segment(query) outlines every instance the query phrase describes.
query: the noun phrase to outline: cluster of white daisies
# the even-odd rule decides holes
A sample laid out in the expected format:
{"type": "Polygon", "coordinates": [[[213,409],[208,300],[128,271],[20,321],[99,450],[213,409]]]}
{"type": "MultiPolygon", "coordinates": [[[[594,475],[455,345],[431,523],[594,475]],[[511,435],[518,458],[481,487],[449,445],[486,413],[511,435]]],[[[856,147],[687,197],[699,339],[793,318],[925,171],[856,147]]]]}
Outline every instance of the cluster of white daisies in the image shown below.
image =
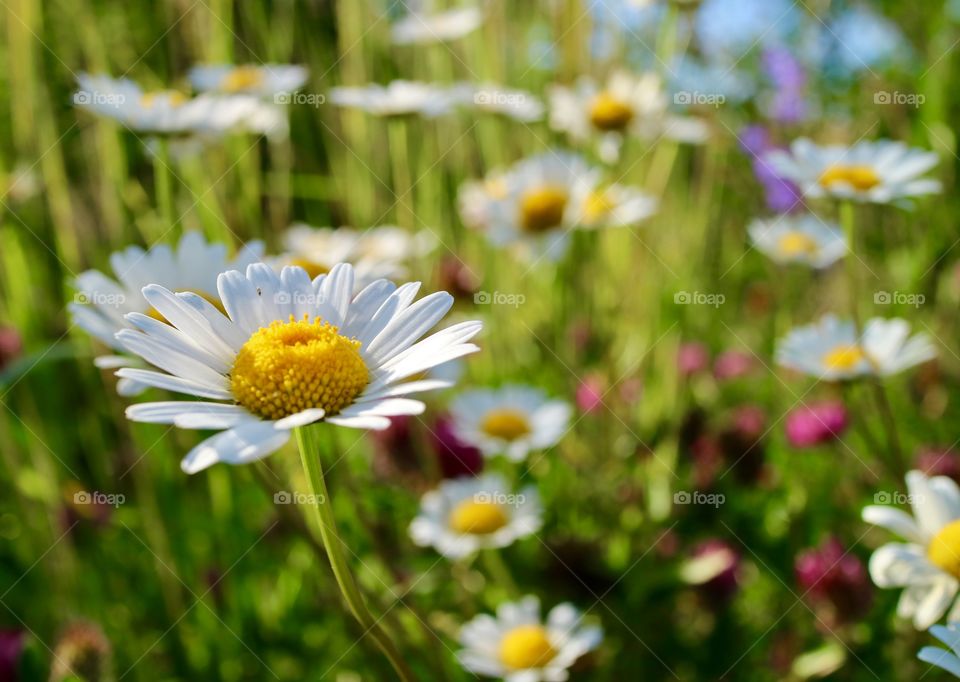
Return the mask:
{"type": "MultiPolygon", "coordinates": [[[[78,276],[71,312],[76,323],[116,352],[96,359],[98,367],[115,369],[120,393],[132,397],[151,387],[188,396],[189,400],[142,402],[126,408],[130,420],[217,431],[187,453],[181,467],[190,475],[218,463],[249,464],[282,448],[294,428],[321,421],[340,426],[376,430],[389,428],[391,417],[421,414],[426,406],[412,395],[453,385],[440,368],[478,350],[471,340],[482,329],[479,321],[463,321],[433,332],[450,310],[454,298],[442,291],[417,298],[420,283],[397,285],[385,277],[404,277],[407,262],[431,246],[397,228],[319,230],[298,224],[287,233],[285,254],[265,259],[261,243],[248,244],[231,258],[224,244],[209,243],[197,232],[187,232],[176,246],[130,247],[111,256],[112,277],[93,269],[78,276]]],[[[582,616],[569,603],[556,606],[542,622],[537,599],[531,597],[501,605],[496,617],[481,615],[463,627],[461,663],[475,673],[527,680],[563,680],[572,662],[601,642],[600,628],[582,624],[582,616]]],[[[493,551],[538,531],[544,521],[534,485],[515,492],[501,475],[489,475],[448,481],[422,498],[421,511],[409,528],[413,541],[458,561],[482,550],[493,551]]],[[[517,463],[556,444],[568,429],[571,407],[527,386],[461,392],[450,405],[455,436],[485,453],[517,463]]]]}

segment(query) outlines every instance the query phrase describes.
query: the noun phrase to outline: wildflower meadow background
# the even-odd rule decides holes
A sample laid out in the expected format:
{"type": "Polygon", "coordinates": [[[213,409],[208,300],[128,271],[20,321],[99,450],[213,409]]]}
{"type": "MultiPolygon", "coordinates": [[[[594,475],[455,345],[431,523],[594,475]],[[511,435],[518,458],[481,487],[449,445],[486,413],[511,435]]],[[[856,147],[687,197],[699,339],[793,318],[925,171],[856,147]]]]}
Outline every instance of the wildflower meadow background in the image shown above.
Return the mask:
{"type": "Polygon", "coordinates": [[[504,680],[941,680],[960,675],[960,407],[960,237],[956,185],[960,3],[847,0],[247,0],[0,0],[0,681],[504,680]]]}

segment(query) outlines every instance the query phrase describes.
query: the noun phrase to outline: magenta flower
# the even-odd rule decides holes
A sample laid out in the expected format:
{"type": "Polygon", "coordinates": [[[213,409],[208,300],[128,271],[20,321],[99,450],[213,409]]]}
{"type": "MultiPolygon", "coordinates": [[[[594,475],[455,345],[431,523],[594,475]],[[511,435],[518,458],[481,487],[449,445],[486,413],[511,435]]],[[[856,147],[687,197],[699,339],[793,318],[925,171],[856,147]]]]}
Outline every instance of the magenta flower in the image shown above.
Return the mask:
{"type": "Polygon", "coordinates": [[[604,386],[603,380],[597,376],[591,376],[583,380],[577,388],[575,396],[576,404],[581,411],[588,414],[593,412],[600,408],[603,404],[604,386]]]}
{"type": "Polygon", "coordinates": [[[455,478],[465,476],[476,476],[483,470],[484,460],[482,453],[479,449],[463,442],[457,437],[452,427],[452,420],[445,416],[437,419],[431,431],[431,440],[442,474],[444,478],[455,478]]]}
{"type": "Polygon", "coordinates": [[[816,606],[823,626],[829,628],[839,624],[856,621],[868,612],[872,602],[872,587],[864,564],[859,557],[847,550],[837,538],[831,536],[818,547],[809,549],[799,554],[795,562],[795,571],[798,584],[809,601],[816,606]]]}
{"type": "Polygon", "coordinates": [[[816,446],[832,440],[840,436],[849,425],[848,414],[843,404],[838,401],[828,401],[798,408],[789,413],[785,422],[785,431],[789,444],[796,448],[803,448],[816,446]]]}
{"type": "Polygon", "coordinates": [[[715,360],[713,369],[715,377],[719,380],[728,380],[738,378],[750,373],[755,368],[755,361],[753,357],[747,353],[736,350],[728,350],[719,354],[715,360]]]}
{"type": "Polygon", "coordinates": [[[678,370],[682,376],[690,376],[703,370],[708,366],[710,359],[709,351],[705,345],[697,342],[689,342],[681,345],[678,351],[677,360],[678,370]]]}

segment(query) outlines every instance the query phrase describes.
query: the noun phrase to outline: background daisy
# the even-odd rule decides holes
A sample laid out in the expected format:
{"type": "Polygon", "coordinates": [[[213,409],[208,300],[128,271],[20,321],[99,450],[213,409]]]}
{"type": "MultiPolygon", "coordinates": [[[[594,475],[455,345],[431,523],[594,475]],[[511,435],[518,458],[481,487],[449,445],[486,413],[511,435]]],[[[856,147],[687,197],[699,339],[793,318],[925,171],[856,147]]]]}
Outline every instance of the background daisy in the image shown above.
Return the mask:
{"type": "Polygon", "coordinates": [[[815,215],[807,214],[797,216],[788,214],[776,218],[753,221],[747,229],[753,246],[779,264],[799,263],[819,269],[828,267],[844,256],[847,250],[847,241],[841,230],[834,224],[825,222],[815,215]]]}

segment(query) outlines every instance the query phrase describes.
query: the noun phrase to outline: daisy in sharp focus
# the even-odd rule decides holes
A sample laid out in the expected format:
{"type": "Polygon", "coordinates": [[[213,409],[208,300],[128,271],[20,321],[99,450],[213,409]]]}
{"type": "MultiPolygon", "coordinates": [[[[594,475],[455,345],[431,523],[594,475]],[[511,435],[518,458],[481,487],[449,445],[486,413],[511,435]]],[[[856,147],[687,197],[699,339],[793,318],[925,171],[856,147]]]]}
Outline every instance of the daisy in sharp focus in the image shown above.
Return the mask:
{"type": "Polygon", "coordinates": [[[271,98],[276,94],[293,92],[305,85],[309,72],[304,66],[281,64],[224,65],[206,65],[196,66],[190,69],[188,77],[193,87],[198,91],[253,95],[263,98],[271,98]]]}
{"type": "Polygon", "coordinates": [[[451,385],[441,379],[409,379],[438,365],[479,350],[469,340],[480,331],[481,322],[458,323],[422,339],[448,313],[454,298],[445,292],[432,293],[414,302],[420,283],[398,285],[378,279],[354,296],[354,269],[343,263],[311,281],[305,269],[287,266],[279,275],[265,263],[250,264],[245,273],[229,270],[216,279],[222,309],[194,293],[175,293],[154,283],[143,288],[143,295],[166,321],[135,312],[126,318],[133,327],[116,334],[121,345],[163,371],[123,368],[117,374],[144,384],[208,400],[143,403],[127,408],[127,417],[134,421],[172,424],[181,428],[222,430],[190,451],[180,465],[186,473],[195,473],[216,463],[246,464],[268,456],[288,441],[292,429],[322,420],[345,427],[381,430],[390,426],[390,417],[421,414],[425,404],[405,396],[451,385]]]}
{"type": "Polygon", "coordinates": [[[571,230],[582,226],[583,209],[588,198],[599,184],[599,170],[591,167],[579,156],[567,153],[549,152],[517,162],[501,177],[503,184],[497,191],[501,194],[487,205],[487,223],[482,227],[489,240],[497,246],[509,246],[523,258],[534,261],[544,258],[551,260],[558,260],[566,250],[571,230]]]}
{"type": "Polygon", "coordinates": [[[335,264],[342,262],[350,263],[354,267],[355,286],[359,289],[377,279],[399,280],[407,275],[407,262],[424,255],[435,245],[429,234],[423,232],[415,234],[396,226],[381,226],[358,230],[346,227],[333,228],[316,228],[303,224],[294,224],[283,235],[284,254],[273,261],[278,270],[287,265],[303,267],[312,278],[329,272],[335,264]]]}
{"type": "MultiPolygon", "coordinates": [[[[84,330],[112,349],[123,352],[124,348],[114,335],[120,330],[132,328],[125,315],[137,313],[162,321],[162,316],[142,295],[141,290],[149,284],[156,284],[176,293],[191,292],[218,306],[217,275],[231,269],[242,269],[262,259],[263,245],[259,242],[250,242],[232,258],[228,257],[226,244],[208,243],[199,232],[185,232],[174,249],[163,243],[146,250],[135,245],[110,255],[110,262],[113,278],[97,270],[89,270],[79,275],[74,283],[77,292],[73,303],[68,306],[73,321],[84,330]]],[[[114,368],[127,365],[131,362],[130,356],[101,356],[94,360],[100,368],[114,368]]],[[[135,395],[143,391],[146,386],[130,379],[121,379],[117,388],[121,395],[135,395]]]]}
{"type": "Polygon", "coordinates": [[[554,86],[549,91],[550,127],[568,134],[573,141],[580,143],[595,141],[601,158],[609,164],[618,160],[621,146],[628,137],[635,137],[650,140],[662,135],[670,139],[695,143],[704,141],[708,133],[705,124],[697,119],[677,116],[668,112],[668,97],[659,76],[651,72],[637,75],[620,69],[612,73],[603,85],[588,77],[580,78],[574,87],[554,86]]]}
{"type": "Polygon", "coordinates": [[[220,95],[207,93],[192,97],[175,90],[144,91],[131,80],[81,74],[78,78],[79,89],[73,96],[74,103],[79,107],[118,122],[132,130],[151,134],[177,136],[218,136],[231,132],[245,132],[268,135],[286,131],[285,120],[275,112],[275,108],[250,95],[220,95]]]}
{"type": "Polygon", "coordinates": [[[461,478],[445,481],[436,489],[425,494],[421,501],[420,513],[410,525],[410,536],[417,545],[423,547],[430,546],[447,558],[456,559],[471,555],[482,549],[506,547],[518,539],[535,533],[542,525],[542,512],[535,487],[526,487],[515,495],[500,475],[487,474],[476,478],[461,478]]]}
{"type": "Polygon", "coordinates": [[[451,111],[456,101],[456,97],[449,89],[418,81],[394,80],[386,86],[375,84],[357,87],[345,86],[333,88],[330,92],[330,102],[341,107],[357,108],[377,116],[421,115],[427,118],[433,118],[451,111]]]}
{"type": "Polygon", "coordinates": [[[948,647],[947,649],[933,646],[925,646],[919,652],[917,658],[938,667],[950,673],[955,677],[960,678],[960,624],[953,622],[946,626],[934,625],[929,629],[929,633],[935,637],[942,643],[948,647]]]}
{"type": "Polygon", "coordinates": [[[820,146],[805,138],[794,140],[789,150],[771,150],[763,158],[778,175],[797,184],[808,198],[833,197],[861,202],[888,203],[941,191],[941,182],[922,176],[939,162],[937,154],[908,146],[903,143],[889,140],[861,141],[850,147],[834,145],[820,146]]]}
{"type": "Polygon", "coordinates": [[[487,456],[502,454],[512,461],[517,462],[524,460],[530,451],[548,448],[556,444],[567,430],[572,410],[569,403],[559,400],[549,400],[543,391],[532,387],[510,385],[495,389],[480,389],[463,392],[454,399],[450,405],[451,425],[454,432],[461,441],[478,448],[487,456]]]}
{"type": "Polygon", "coordinates": [[[754,221],[747,229],[753,246],[779,264],[797,263],[820,269],[827,268],[845,255],[847,248],[846,239],[839,227],[832,223],[826,223],[814,214],[793,215],[787,214],[775,218],[754,221]]]}
{"type": "Polygon", "coordinates": [[[413,12],[393,23],[391,27],[391,41],[397,45],[422,45],[456,40],[471,33],[481,26],[484,16],[478,7],[463,7],[432,14],[413,12]]]}
{"type": "Polygon", "coordinates": [[[936,351],[929,337],[921,332],[911,336],[908,321],[898,318],[887,319],[874,318],[867,321],[859,338],[854,323],[850,321],[842,321],[833,315],[826,315],[816,323],[792,330],[777,343],[776,360],[781,365],[823,380],[843,380],[866,376],[887,376],[895,374],[936,357],[936,351]]]}
{"type": "Polygon", "coordinates": [[[565,682],[569,677],[568,669],[581,657],[599,646],[603,638],[603,631],[599,626],[583,625],[583,615],[572,605],[566,602],[555,606],[548,614],[545,623],[541,617],[539,600],[531,595],[516,602],[507,602],[498,606],[496,617],[486,614],[479,615],[464,625],[460,634],[460,643],[465,648],[456,654],[462,666],[468,671],[479,675],[501,678],[508,682],[565,682]]]}
{"type": "Polygon", "coordinates": [[[874,583],[881,588],[904,588],[897,609],[898,617],[912,619],[916,629],[926,629],[939,620],[949,609],[948,620],[960,620],[960,606],[954,603],[960,581],[960,490],[953,480],[945,476],[928,477],[919,471],[911,471],[905,476],[913,515],[891,506],[872,505],[863,508],[862,517],[865,522],[883,527],[906,539],[906,543],[893,542],[885,544],[874,552],[869,563],[869,572],[874,583]]]}

